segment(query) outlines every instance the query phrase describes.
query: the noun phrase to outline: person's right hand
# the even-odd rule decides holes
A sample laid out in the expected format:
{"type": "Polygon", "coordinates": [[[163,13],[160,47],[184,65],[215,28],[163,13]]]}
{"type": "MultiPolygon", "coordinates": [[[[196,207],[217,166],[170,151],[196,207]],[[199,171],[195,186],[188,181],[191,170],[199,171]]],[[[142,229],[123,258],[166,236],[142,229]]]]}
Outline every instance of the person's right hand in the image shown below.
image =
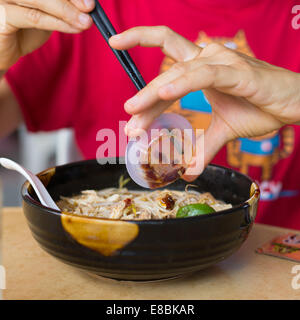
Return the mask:
{"type": "Polygon", "coordinates": [[[92,19],[87,13],[91,11],[95,5],[95,0],[0,0],[0,71],[4,72],[16,62],[21,57],[33,51],[38,48],[47,41],[50,36],[52,31],[58,31],[66,33],[78,33],[89,28],[92,24],[92,19]]]}
{"type": "Polygon", "coordinates": [[[249,138],[269,134],[287,124],[300,124],[300,74],[269,64],[265,62],[245,55],[219,44],[214,43],[210,44],[203,49],[168,28],[162,26],[148,27],[136,27],[110,38],[110,45],[114,48],[120,50],[127,50],[138,45],[146,47],[160,47],[167,56],[175,61],[174,65],[167,71],[158,76],[132,98],[125,103],[125,110],[133,116],[126,126],[126,132],[131,138],[140,135],[141,129],[147,130],[153,121],[170,106],[176,101],[191,92],[202,90],[212,107],[212,116],[210,124],[204,135],[198,135],[200,146],[203,137],[206,149],[199,148],[191,165],[187,170],[183,178],[188,181],[194,180],[203,170],[202,160],[196,161],[204,156],[204,166],[208,164],[225,144],[239,137],[249,138]]]}

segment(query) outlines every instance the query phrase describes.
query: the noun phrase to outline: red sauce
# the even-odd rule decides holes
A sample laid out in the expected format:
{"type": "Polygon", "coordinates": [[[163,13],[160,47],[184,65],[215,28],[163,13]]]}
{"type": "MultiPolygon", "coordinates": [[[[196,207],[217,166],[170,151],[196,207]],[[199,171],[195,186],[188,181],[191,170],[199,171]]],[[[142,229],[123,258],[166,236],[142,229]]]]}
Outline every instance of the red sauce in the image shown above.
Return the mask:
{"type": "Polygon", "coordinates": [[[124,200],[125,204],[125,208],[129,207],[132,203],[132,200],[129,198],[128,198],[124,200]]]}
{"type": "Polygon", "coordinates": [[[155,170],[155,166],[160,166],[162,167],[167,165],[162,164],[158,165],[158,164],[152,166],[148,164],[142,164],[141,166],[144,172],[146,180],[148,183],[150,188],[153,189],[159,188],[164,186],[178,179],[185,173],[186,169],[181,167],[177,169],[173,167],[172,171],[167,172],[169,173],[164,173],[160,172],[160,174],[158,174],[156,168],[155,170]]]}
{"type": "MultiPolygon", "coordinates": [[[[176,141],[175,137],[171,137],[170,142],[170,158],[169,156],[170,163],[167,163],[168,158],[162,152],[162,137],[159,137],[158,141],[156,141],[153,145],[149,147],[147,154],[148,158],[148,164],[141,164],[141,168],[143,169],[145,179],[151,189],[159,188],[167,185],[173,182],[181,177],[185,173],[186,169],[186,165],[183,163],[179,164],[175,163],[177,158],[175,160],[175,153],[182,155],[183,153],[183,148],[179,148],[176,141]],[[158,148],[158,152],[156,154],[156,158],[158,159],[158,163],[151,163],[151,159],[152,147],[154,145],[158,148]]],[[[183,157],[181,160],[184,161],[183,157]]]]}
{"type": "Polygon", "coordinates": [[[174,207],[175,206],[175,202],[171,195],[167,194],[166,195],[165,197],[161,199],[161,202],[165,205],[167,210],[172,210],[174,207]]]}

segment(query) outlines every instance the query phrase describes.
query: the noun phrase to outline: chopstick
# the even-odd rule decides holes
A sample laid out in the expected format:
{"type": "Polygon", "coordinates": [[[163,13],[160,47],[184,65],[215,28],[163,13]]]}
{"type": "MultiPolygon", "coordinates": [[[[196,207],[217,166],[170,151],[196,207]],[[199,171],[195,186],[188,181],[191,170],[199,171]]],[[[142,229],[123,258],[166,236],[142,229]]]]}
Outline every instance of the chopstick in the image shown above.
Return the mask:
{"type": "MultiPolygon", "coordinates": [[[[143,78],[129,54],[126,50],[117,50],[110,47],[113,52],[123,67],[138,90],[143,89],[146,85],[146,84],[143,78]]],[[[113,35],[118,34],[117,33],[107,16],[99,2],[95,0],[96,5],[94,9],[90,14],[95,24],[109,46],[109,40],[113,35]]]]}

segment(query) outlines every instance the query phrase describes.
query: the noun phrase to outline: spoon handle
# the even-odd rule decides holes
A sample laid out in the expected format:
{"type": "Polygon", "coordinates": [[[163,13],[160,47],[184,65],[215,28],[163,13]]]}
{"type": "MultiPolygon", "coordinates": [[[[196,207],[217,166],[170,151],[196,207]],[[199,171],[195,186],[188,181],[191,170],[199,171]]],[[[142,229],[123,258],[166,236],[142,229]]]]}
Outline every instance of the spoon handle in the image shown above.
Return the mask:
{"type": "Polygon", "coordinates": [[[12,160],[5,158],[0,158],[0,164],[7,169],[14,170],[18,172],[22,175],[29,181],[37,195],[42,205],[60,211],[60,210],[54,201],[51,197],[43,184],[39,178],[31,172],[12,160]]]}

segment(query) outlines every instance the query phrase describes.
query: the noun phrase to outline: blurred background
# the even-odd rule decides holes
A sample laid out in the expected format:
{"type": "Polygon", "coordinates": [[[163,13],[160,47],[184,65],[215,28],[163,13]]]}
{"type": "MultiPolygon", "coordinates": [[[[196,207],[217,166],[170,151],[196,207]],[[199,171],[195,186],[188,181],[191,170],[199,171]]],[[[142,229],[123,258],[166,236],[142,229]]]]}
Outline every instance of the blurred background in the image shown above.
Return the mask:
{"type": "MultiPolygon", "coordinates": [[[[80,160],[81,157],[75,142],[73,131],[70,129],[65,129],[49,133],[42,133],[34,134],[30,133],[26,130],[25,126],[21,126],[18,130],[8,137],[0,141],[0,157],[6,157],[16,161],[34,173],[37,173],[54,165],[59,165],[74,161],[80,160]]],[[[5,169],[1,167],[0,172],[3,190],[3,206],[20,206],[21,204],[20,188],[25,179],[20,175],[13,171],[5,169]]]]}

